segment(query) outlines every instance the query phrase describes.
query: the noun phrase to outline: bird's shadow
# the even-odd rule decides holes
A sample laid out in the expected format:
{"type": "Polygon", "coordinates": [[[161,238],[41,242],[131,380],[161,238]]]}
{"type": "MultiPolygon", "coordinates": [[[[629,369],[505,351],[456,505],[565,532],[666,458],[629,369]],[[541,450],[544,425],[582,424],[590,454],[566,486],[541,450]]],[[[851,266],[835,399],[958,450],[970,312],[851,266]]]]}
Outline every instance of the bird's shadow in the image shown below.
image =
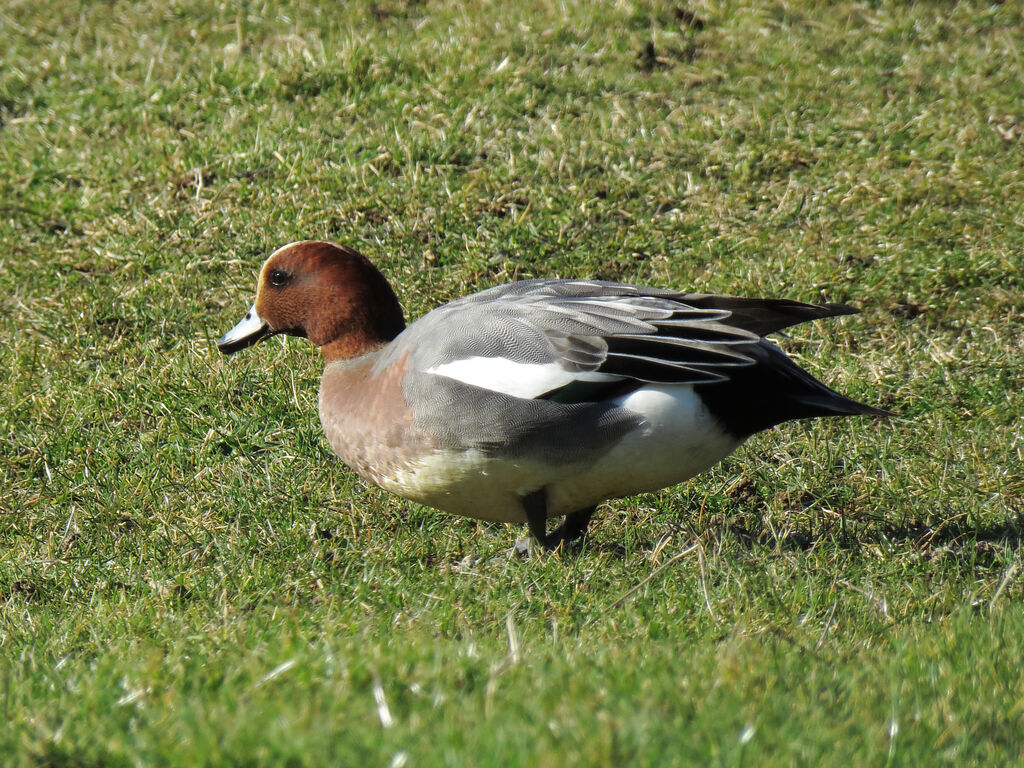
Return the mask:
{"type": "MultiPolygon", "coordinates": [[[[999,550],[1017,550],[1024,544],[1024,510],[999,521],[979,525],[963,517],[953,518],[934,525],[919,522],[895,523],[836,522],[825,525],[798,527],[778,535],[762,522],[751,524],[751,519],[760,516],[725,517],[708,527],[699,530],[691,520],[680,520],[676,538],[684,541],[701,542],[709,549],[728,539],[750,551],[767,548],[796,553],[807,552],[823,546],[852,551],[883,544],[896,549],[915,550],[924,553],[940,551],[974,557],[987,554],[995,555],[999,550]]],[[[596,536],[591,534],[564,547],[562,552],[571,556],[593,554],[623,559],[638,551],[648,551],[657,548],[666,535],[664,529],[646,534],[633,532],[628,544],[608,534],[614,529],[610,526],[596,536]]]]}
{"type": "MultiPolygon", "coordinates": [[[[668,534],[678,542],[701,543],[710,551],[727,540],[748,551],[771,549],[794,553],[806,553],[823,546],[852,552],[881,544],[893,549],[917,551],[925,555],[938,552],[972,558],[996,558],[1000,551],[1017,549],[1024,545],[1024,510],[1002,520],[979,525],[963,516],[951,518],[934,525],[916,521],[901,523],[877,521],[834,519],[792,528],[780,534],[769,527],[761,515],[720,515],[700,529],[691,518],[681,517],[673,531],[666,531],[665,526],[633,527],[626,538],[622,526],[609,521],[579,539],[564,543],[556,551],[547,551],[535,545],[527,552],[520,551],[518,556],[532,556],[537,553],[568,558],[603,556],[623,560],[642,552],[649,552],[662,545],[668,534]]],[[[513,528],[503,523],[481,523],[492,536],[505,539],[513,528]]],[[[507,550],[513,550],[513,542],[510,538],[507,550]]]]}

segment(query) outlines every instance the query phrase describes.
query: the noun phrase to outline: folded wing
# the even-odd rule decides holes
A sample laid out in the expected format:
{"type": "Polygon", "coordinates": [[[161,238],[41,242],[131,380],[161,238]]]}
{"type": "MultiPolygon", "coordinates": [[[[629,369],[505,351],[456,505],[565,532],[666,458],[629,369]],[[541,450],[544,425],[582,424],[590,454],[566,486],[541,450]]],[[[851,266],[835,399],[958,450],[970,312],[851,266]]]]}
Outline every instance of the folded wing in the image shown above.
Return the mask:
{"type": "Polygon", "coordinates": [[[811,304],[775,299],[748,299],[702,294],[688,294],[599,281],[530,280],[490,289],[439,308],[408,328],[406,345],[418,370],[520,398],[575,402],[598,399],[649,383],[708,384],[729,380],[736,370],[764,361],[757,349],[764,335],[807,320],[854,313],[856,309],[842,304],[811,304]]]}

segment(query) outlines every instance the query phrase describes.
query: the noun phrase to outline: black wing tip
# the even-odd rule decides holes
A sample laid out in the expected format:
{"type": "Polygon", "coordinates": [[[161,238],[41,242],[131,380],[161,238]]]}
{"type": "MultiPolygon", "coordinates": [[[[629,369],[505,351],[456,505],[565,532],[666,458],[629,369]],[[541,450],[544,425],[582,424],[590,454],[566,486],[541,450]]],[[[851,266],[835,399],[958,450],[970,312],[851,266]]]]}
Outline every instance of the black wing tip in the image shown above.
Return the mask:
{"type": "Polygon", "coordinates": [[[845,303],[837,303],[828,302],[812,305],[826,311],[821,317],[827,317],[852,315],[861,313],[861,309],[853,305],[845,303]]]}
{"type": "MultiPolygon", "coordinates": [[[[792,324],[801,323],[820,319],[858,314],[862,311],[859,307],[843,302],[818,302],[814,303],[783,299],[761,299],[763,309],[777,311],[782,315],[788,315],[788,321],[792,324]]],[[[757,307],[752,307],[755,311],[757,307]]]]}
{"type": "Polygon", "coordinates": [[[702,309],[715,309],[727,312],[729,316],[721,320],[723,324],[753,332],[761,336],[777,332],[791,326],[824,318],[856,314],[860,312],[859,308],[843,302],[831,302],[811,303],[779,298],[748,298],[720,295],[692,295],[680,297],[680,302],[702,309]]]}

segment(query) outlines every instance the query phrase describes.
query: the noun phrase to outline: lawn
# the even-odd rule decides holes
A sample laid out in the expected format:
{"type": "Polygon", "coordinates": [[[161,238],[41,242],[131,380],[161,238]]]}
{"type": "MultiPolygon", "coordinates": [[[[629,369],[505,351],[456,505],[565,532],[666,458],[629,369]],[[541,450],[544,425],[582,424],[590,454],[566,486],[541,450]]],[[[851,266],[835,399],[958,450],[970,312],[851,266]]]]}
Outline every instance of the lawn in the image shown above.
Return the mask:
{"type": "Polygon", "coordinates": [[[1024,567],[1024,9],[1016,2],[480,2],[77,2],[13,0],[0,9],[0,369],[0,632],[0,764],[7,766],[715,766],[1008,765],[1024,755],[1024,567]],[[365,486],[329,453],[316,418],[319,354],[304,341],[279,339],[226,359],[212,343],[247,310],[261,261],[280,244],[303,238],[337,239],[366,252],[391,279],[411,318],[462,294],[525,276],[597,277],[698,291],[857,303],[862,315],[799,327],[779,342],[810,371],[860,400],[900,412],[902,418],[793,422],[757,436],[717,468],[681,486],[604,505],[583,547],[516,557],[511,545],[526,529],[453,518],[365,486]]]}

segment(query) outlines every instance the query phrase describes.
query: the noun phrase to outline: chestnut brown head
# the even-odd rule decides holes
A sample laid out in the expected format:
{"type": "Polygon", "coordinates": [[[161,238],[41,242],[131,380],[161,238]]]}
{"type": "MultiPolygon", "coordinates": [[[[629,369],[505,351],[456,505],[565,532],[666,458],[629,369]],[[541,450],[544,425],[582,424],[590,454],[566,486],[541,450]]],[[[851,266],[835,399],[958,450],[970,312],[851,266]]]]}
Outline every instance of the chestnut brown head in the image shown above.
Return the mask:
{"type": "Polygon", "coordinates": [[[353,249],[333,243],[317,241],[301,241],[284,246],[273,253],[263,265],[258,281],[255,302],[245,317],[216,343],[224,354],[230,354],[276,334],[285,334],[307,338],[321,349],[328,360],[357,357],[385,345],[404,329],[404,321],[398,300],[384,277],[368,259],[353,249]]]}

